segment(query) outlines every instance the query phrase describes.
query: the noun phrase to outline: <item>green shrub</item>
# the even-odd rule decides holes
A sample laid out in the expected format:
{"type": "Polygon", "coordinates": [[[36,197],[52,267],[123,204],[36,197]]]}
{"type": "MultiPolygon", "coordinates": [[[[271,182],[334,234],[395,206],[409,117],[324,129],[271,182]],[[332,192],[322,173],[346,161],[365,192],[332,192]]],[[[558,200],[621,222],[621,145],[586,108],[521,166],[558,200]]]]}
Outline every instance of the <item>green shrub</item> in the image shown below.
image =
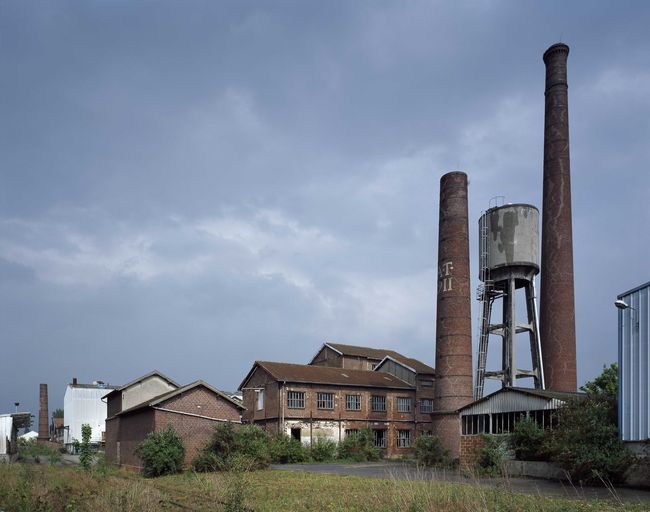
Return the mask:
{"type": "Polygon", "coordinates": [[[309,457],[302,443],[298,440],[283,434],[278,434],[271,439],[270,449],[271,461],[274,463],[286,464],[287,463],[297,463],[304,462],[309,457]]]}
{"type": "Polygon", "coordinates": [[[318,438],[311,446],[309,452],[311,459],[316,462],[325,462],[335,460],[337,446],[334,441],[324,438],[318,438]]]}
{"type": "Polygon", "coordinates": [[[143,465],[143,474],[147,477],[155,477],[165,475],[178,473],[182,471],[182,467],[185,451],[181,438],[170,425],[165,430],[152,432],[148,434],[145,440],[136,448],[136,453],[142,461],[143,465]]]}
{"type": "Polygon", "coordinates": [[[547,460],[549,456],[547,444],[548,444],[548,433],[541,427],[537,423],[533,418],[526,418],[517,422],[509,438],[510,445],[514,451],[516,459],[521,460],[547,460]]]}
{"type": "Polygon", "coordinates": [[[482,435],[483,445],[477,449],[477,464],[480,473],[491,476],[495,476],[501,473],[504,458],[505,458],[507,447],[507,439],[502,437],[489,435],[482,435]]]}
{"type": "Polygon", "coordinates": [[[627,450],[618,435],[617,416],[617,396],[618,384],[616,363],[603,369],[602,373],[592,381],[587,382],[581,389],[587,393],[587,397],[581,400],[571,400],[558,410],[558,425],[550,437],[551,460],[563,467],[573,479],[592,484],[614,483],[622,481],[626,469],[636,460],[627,450]]]}
{"type": "Polygon", "coordinates": [[[87,471],[89,471],[92,465],[94,457],[90,444],[90,440],[92,435],[92,427],[88,424],[82,424],[81,428],[82,440],[79,446],[79,460],[82,467],[87,471]]]}
{"type": "Polygon", "coordinates": [[[449,466],[451,463],[451,459],[448,451],[442,445],[439,438],[436,436],[430,436],[420,435],[413,445],[414,451],[414,455],[419,465],[426,466],[449,466]]]}
{"type": "Polygon", "coordinates": [[[268,466],[271,460],[271,439],[265,431],[256,425],[247,425],[236,428],[232,423],[227,422],[217,426],[210,439],[204,448],[192,462],[193,469],[198,472],[239,470],[240,466],[248,470],[262,469],[268,466]]]}
{"type": "Polygon", "coordinates": [[[338,444],[338,459],[350,460],[358,462],[379,460],[381,456],[381,450],[374,446],[373,434],[370,429],[364,429],[355,434],[348,436],[338,444]]]}

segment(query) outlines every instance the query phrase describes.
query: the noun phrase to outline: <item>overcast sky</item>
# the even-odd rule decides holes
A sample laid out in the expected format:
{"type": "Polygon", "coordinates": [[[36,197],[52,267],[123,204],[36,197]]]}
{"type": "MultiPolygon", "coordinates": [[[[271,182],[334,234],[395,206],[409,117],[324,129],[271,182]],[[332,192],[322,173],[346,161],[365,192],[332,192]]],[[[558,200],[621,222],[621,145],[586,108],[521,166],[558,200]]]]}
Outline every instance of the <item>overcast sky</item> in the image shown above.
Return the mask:
{"type": "Polygon", "coordinates": [[[307,363],[325,340],[389,348],[434,364],[436,269],[439,177],[449,170],[463,169],[470,177],[470,227],[474,261],[478,218],[493,196],[541,206],[543,134],[544,49],[560,40],[569,44],[569,98],[579,384],[617,359],[616,295],[650,279],[648,256],[650,249],[650,2],[414,1],[259,1],[127,1],[29,2],[4,0],[0,5],[0,333],[1,339],[0,412],[12,411],[14,401],[37,414],[39,382],[49,383],[50,409],[62,406],[65,387],[72,377],[122,384],[155,368],[184,384],[200,378],[223,389],[236,389],[255,359],[307,363]]]}

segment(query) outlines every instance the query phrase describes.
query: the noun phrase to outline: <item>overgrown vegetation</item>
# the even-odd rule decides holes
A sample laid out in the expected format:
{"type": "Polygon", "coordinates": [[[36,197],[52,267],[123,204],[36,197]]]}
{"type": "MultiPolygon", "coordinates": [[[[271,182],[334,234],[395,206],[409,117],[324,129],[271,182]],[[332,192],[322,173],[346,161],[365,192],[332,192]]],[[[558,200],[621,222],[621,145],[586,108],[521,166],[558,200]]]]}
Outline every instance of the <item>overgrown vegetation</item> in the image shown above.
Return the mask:
{"type": "Polygon", "coordinates": [[[517,422],[509,439],[511,447],[514,451],[516,459],[533,461],[546,460],[550,457],[549,448],[549,437],[544,429],[532,418],[526,418],[517,422]]]}
{"type": "Polygon", "coordinates": [[[338,446],[338,458],[344,460],[348,460],[356,462],[371,461],[375,461],[381,459],[381,454],[380,449],[374,446],[373,432],[369,429],[364,429],[355,434],[350,435],[340,442],[338,446]]]}
{"type": "Polygon", "coordinates": [[[634,458],[626,449],[618,435],[617,414],[618,369],[616,363],[604,368],[602,373],[592,381],[588,382],[580,389],[588,394],[584,400],[571,400],[559,410],[559,426],[551,432],[549,443],[551,459],[563,467],[574,480],[592,484],[600,484],[604,482],[620,482],[627,468],[634,462],[634,458]]]}
{"type": "Polygon", "coordinates": [[[179,473],[182,471],[185,451],[181,438],[170,425],[164,430],[151,432],[141,444],[136,448],[136,453],[143,463],[143,474],[147,477],[155,477],[179,473]]]}
{"type": "Polygon", "coordinates": [[[60,451],[47,445],[39,444],[34,440],[26,441],[22,439],[18,439],[18,460],[33,460],[36,464],[46,460],[49,464],[54,465],[59,464],[62,460],[62,456],[60,451]]]}
{"type": "Polygon", "coordinates": [[[192,463],[192,468],[198,472],[227,471],[245,467],[253,470],[266,468],[271,463],[279,464],[309,462],[331,462],[336,460],[367,461],[380,460],[380,450],[374,447],[371,430],[362,430],[357,434],[349,436],[339,444],[325,438],[317,437],[311,446],[306,446],[299,441],[283,434],[270,435],[258,426],[254,425],[235,426],[231,423],[224,423],[217,426],[212,436],[204,448],[195,458],[192,463]]]}
{"type": "Polygon", "coordinates": [[[430,436],[420,435],[416,440],[413,446],[415,458],[418,464],[425,467],[440,466],[446,467],[451,465],[451,459],[448,450],[445,450],[437,436],[430,436]]]}
{"type": "Polygon", "coordinates": [[[92,466],[94,455],[91,448],[90,444],[90,440],[92,435],[92,427],[88,424],[82,424],[81,430],[82,440],[79,446],[79,458],[81,466],[88,472],[92,466]]]}
{"type": "Polygon", "coordinates": [[[415,479],[409,480],[366,478],[283,471],[263,471],[244,474],[245,495],[238,494],[236,480],[239,475],[228,473],[199,474],[190,472],[150,480],[129,471],[117,471],[105,476],[68,467],[51,467],[46,465],[0,464],[0,509],[9,512],[25,511],[40,512],[156,512],[162,510],[191,510],[197,512],[220,510],[267,512],[280,510],[295,511],[303,510],[361,512],[428,512],[441,509],[447,512],[485,511],[516,512],[524,510],[535,512],[592,512],[640,512],[648,509],[647,503],[594,500],[586,500],[578,489],[567,488],[566,492],[574,495],[575,499],[564,499],[536,494],[526,495],[506,489],[477,484],[457,484],[415,479]]]}
{"type": "Polygon", "coordinates": [[[507,451],[508,441],[506,437],[500,436],[496,436],[482,435],[483,445],[476,451],[479,473],[488,476],[496,476],[502,473],[503,464],[507,451]]]}
{"type": "Polygon", "coordinates": [[[563,467],[573,480],[588,484],[600,484],[621,481],[627,468],[634,463],[634,459],[619,439],[617,423],[617,396],[618,384],[616,363],[604,368],[602,373],[592,381],[587,382],[581,389],[588,395],[584,398],[567,401],[565,405],[558,410],[558,425],[551,431],[542,429],[533,420],[527,419],[519,422],[510,438],[510,442],[517,458],[521,460],[549,460],[563,467]]]}

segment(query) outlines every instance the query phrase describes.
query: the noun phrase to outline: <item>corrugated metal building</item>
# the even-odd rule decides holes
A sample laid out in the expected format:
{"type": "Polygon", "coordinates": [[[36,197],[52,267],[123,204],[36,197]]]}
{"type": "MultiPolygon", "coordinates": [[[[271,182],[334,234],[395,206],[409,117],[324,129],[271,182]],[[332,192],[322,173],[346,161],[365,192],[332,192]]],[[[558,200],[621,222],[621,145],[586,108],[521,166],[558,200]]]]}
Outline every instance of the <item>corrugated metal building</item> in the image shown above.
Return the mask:
{"type": "Polygon", "coordinates": [[[99,380],[91,384],[79,384],[74,378],[72,383],[68,384],[64,397],[64,443],[69,446],[73,444],[75,440],[81,442],[81,428],[83,424],[89,424],[92,429],[91,443],[96,444],[103,443],[106,429],[105,423],[107,416],[107,404],[101,398],[116,387],[106,385],[99,380]]]}
{"type": "Polygon", "coordinates": [[[619,429],[622,440],[635,445],[650,440],[650,283],[649,282],[619,295],[616,304],[619,308],[618,317],[619,410],[619,429]]]}
{"type": "Polygon", "coordinates": [[[0,415],[0,461],[9,460],[17,453],[17,433],[19,428],[29,427],[31,424],[31,413],[12,413],[0,415]]]}

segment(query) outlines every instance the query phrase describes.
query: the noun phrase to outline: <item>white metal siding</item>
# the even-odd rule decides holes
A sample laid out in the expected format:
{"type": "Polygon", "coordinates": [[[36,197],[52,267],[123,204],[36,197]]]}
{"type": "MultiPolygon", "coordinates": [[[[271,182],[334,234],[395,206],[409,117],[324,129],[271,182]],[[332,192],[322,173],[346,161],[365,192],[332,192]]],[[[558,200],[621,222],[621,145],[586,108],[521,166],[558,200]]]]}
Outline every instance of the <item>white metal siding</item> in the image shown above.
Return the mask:
{"type": "Polygon", "coordinates": [[[9,415],[0,416],[0,455],[5,455],[7,452],[7,441],[11,440],[12,434],[13,422],[13,418],[9,415]]]}
{"type": "Polygon", "coordinates": [[[515,412],[538,410],[557,410],[564,402],[554,398],[546,398],[524,394],[524,393],[513,391],[503,391],[492,396],[481,402],[463,409],[461,416],[480,414],[485,414],[515,412]]]}
{"type": "Polygon", "coordinates": [[[71,443],[75,440],[81,441],[81,426],[86,423],[90,425],[92,429],[91,443],[99,443],[102,439],[102,432],[105,432],[105,422],[107,415],[107,404],[101,401],[101,397],[108,393],[110,389],[102,388],[88,388],[74,387],[69,385],[64,396],[64,424],[70,428],[65,433],[64,443],[71,443]]]}
{"type": "Polygon", "coordinates": [[[617,297],[626,302],[631,308],[618,311],[619,351],[619,423],[620,435],[624,441],[641,441],[650,439],[650,334],[649,330],[650,316],[650,282],[640,287],[617,297]]]}

